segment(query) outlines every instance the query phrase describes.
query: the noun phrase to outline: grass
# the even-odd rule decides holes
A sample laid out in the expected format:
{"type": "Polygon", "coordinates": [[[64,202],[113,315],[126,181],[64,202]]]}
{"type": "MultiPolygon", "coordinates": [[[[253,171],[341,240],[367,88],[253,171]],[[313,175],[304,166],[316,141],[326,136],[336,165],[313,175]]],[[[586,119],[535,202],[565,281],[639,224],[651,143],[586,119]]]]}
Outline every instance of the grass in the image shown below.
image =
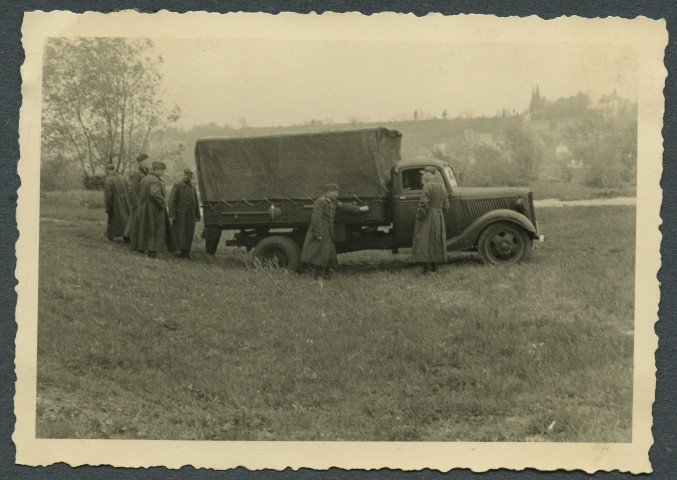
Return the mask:
{"type": "Polygon", "coordinates": [[[193,260],[185,261],[168,256],[153,261],[105,239],[103,209],[86,207],[77,195],[53,194],[41,200],[37,436],[51,438],[122,438],[245,440],[524,441],[627,442],[631,440],[634,267],[634,207],[581,207],[538,210],[537,216],[547,242],[537,245],[528,263],[508,268],[483,267],[475,254],[454,254],[438,276],[421,279],[406,254],[373,251],[340,255],[341,269],[332,282],[317,283],[307,276],[257,267],[243,250],[221,246],[216,258],[205,255],[202,240],[195,241],[193,260]]]}

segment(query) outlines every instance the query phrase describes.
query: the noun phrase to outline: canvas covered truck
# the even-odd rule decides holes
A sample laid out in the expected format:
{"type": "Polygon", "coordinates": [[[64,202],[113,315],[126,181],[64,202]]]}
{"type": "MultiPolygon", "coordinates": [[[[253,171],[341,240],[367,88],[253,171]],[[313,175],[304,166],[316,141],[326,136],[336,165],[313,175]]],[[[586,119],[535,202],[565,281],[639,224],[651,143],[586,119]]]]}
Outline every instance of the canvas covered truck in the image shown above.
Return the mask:
{"type": "Polygon", "coordinates": [[[412,246],[415,217],[423,187],[420,172],[426,167],[433,166],[443,178],[450,200],[446,218],[447,250],[452,251],[477,251],[485,263],[493,265],[513,264],[527,259],[534,239],[544,240],[537,227],[531,189],[510,187],[472,188],[458,186],[451,166],[439,160],[425,157],[400,159],[401,132],[377,127],[376,129],[238,138],[199,139],[196,144],[195,155],[208,254],[215,253],[223,230],[236,231],[225,245],[246,247],[254,256],[292,270],[297,270],[304,237],[310,224],[314,201],[321,193],[322,185],[331,182],[340,185],[340,202],[369,206],[369,212],[357,214],[338,211],[335,219],[336,253],[372,249],[397,250],[412,246]]]}

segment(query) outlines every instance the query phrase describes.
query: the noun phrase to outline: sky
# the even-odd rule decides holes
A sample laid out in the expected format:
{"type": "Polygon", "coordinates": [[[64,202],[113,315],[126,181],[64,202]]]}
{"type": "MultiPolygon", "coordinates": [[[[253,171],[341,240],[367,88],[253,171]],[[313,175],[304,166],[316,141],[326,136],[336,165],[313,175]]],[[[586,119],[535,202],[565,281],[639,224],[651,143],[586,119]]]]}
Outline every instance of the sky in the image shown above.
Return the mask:
{"type": "Polygon", "coordinates": [[[594,102],[602,95],[615,91],[621,96],[636,102],[638,77],[636,51],[623,44],[550,43],[518,42],[503,43],[408,41],[184,39],[154,39],[155,49],[164,59],[164,88],[170,101],[180,106],[183,115],[176,126],[185,129],[214,122],[237,127],[244,120],[248,126],[273,126],[298,124],[314,120],[342,123],[355,119],[370,122],[412,119],[415,111],[421,116],[440,117],[445,109],[451,118],[461,115],[493,116],[503,108],[524,112],[528,107],[533,86],[539,86],[541,95],[551,100],[586,92],[594,102]]]}

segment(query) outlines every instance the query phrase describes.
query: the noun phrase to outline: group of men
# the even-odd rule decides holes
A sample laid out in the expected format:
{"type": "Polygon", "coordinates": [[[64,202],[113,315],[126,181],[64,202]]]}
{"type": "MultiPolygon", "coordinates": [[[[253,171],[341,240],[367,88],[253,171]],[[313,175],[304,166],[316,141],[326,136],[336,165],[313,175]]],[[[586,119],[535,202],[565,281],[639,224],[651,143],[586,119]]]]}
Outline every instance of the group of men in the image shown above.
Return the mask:
{"type": "Polygon", "coordinates": [[[105,206],[108,219],[106,236],[111,240],[122,237],[132,250],[145,253],[152,258],[157,257],[158,253],[178,251],[181,258],[189,258],[196,222],[201,219],[197,193],[192,181],[193,172],[188,169],[184,170],[183,179],[174,185],[168,199],[162,178],[167,166],[159,161],[150,162],[147,154],[141,154],[136,159],[138,165],[136,170],[131,174],[128,181],[117,173],[113,164],[107,164],[104,185],[105,206]]]}
{"type": "MultiPolygon", "coordinates": [[[[445,215],[449,207],[449,201],[442,179],[434,167],[427,167],[421,171],[423,190],[417,209],[412,250],[413,261],[423,265],[423,275],[430,275],[438,272],[438,264],[447,261],[445,215]]],[[[334,182],[324,185],[324,194],[314,202],[311,224],[306,234],[300,260],[311,268],[315,279],[330,279],[338,262],[335,247],[334,218],[338,208],[352,213],[367,212],[370,207],[345,204],[338,201],[339,187],[334,182]]]]}

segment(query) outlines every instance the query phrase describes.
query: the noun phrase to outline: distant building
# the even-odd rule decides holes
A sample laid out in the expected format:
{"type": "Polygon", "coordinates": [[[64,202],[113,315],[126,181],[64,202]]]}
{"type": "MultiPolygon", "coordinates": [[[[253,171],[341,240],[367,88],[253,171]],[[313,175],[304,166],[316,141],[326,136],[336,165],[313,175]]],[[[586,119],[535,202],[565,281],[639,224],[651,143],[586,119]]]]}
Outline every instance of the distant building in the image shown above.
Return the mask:
{"type": "Polygon", "coordinates": [[[606,117],[616,117],[626,111],[630,103],[628,100],[621,97],[615,91],[608,95],[603,95],[597,104],[594,108],[600,111],[606,117]]]}
{"type": "Polygon", "coordinates": [[[464,129],[464,138],[466,142],[469,146],[474,146],[483,145],[495,147],[497,144],[494,139],[493,133],[489,132],[477,132],[472,129],[464,129]]]}
{"type": "Polygon", "coordinates": [[[555,154],[556,158],[561,165],[565,165],[566,167],[575,169],[579,169],[583,168],[583,161],[579,159],[574,158],[571,153],[567,145],[563,144],[559,144],[555,146],[555,154]]]}

